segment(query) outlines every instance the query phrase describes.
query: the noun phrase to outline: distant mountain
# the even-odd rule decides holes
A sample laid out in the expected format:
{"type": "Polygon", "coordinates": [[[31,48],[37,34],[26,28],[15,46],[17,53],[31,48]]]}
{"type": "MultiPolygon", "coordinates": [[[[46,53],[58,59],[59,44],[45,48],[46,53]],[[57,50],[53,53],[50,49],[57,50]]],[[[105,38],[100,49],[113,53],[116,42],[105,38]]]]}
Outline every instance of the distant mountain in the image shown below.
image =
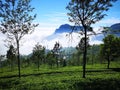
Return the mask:
{"type": "MultiPolygon", "coordinates": [[[[115,23],[117,24],[114,24],[110,26],[110,30],[106,35],[110,34],[114,35],[118,37],[120,37],[120,23],[115,23]]],[[[104,35],[102,34],[100,35],[96,35],[94,39],[95,40],[102,41],[104,37],[104,35]]]]}
{"type": "Polygon", "coordinates": [[[120,37],[120,23],[116,23],[116,24],[111,25],[109,34],[112,34],[120,37]]]}
{"type": "MultiPolygon", "coordinates": [[[[47,40],[49,41],[53,40],[57,38],[58,39],[62,37],[62,34],[67,33],[73,32],[72,31],[74,28],[74,32],[77,32],[81,30],[82,28],[82,26],[73,26],[68,24],[64,24],[62,25],[57,29],[55,31],[52,35],[46,37],[47,40]]],[[[109,30],[108,34],[112,34],[116,36],[120,37],[120,23],[117,23],[110,26],[110,32],[109,30]]],[[[104,37],[104,35],[102,34],[98,35],[96,35],[93,39],[92,37],[92,41],[102,41],[104,37]]]]}
{"type": "Polygon", "coordinates": [[[82,30],[82,26],[72,26],[68,24],[64,24],[62,25],[57,29],[55,30],[54,34],[66,33],[70,33],[74,28],[74,32],[76,32],[80,30],[81,28],[82,30]]]}
{"type": "Polygon", "coordinates": [[[82,28],[82,26],[73,26],[68,24],[64,24],[62,25],[57,29],[55,31],[52,35],[46,37],[47,41],[48,39],[49,41],[59,37],[60,38],[61,38],[61,34],[73,32],[71,31],[76,32],[77,32],[81,30],[82,28]],[[73,31],[73,29],[74,29],[74,30],[73,31]]]}
{"type": "MultiPolygon", "coordinates": [[[[74,28],[74,32],[76,32],[82,29],[82,26],[72,26],[68,24],[64,24],[62,25],[57,29],[55,30],[54,34],[68,33],[70,33],[74,28]]],[[[117,23],[112,25],[111,24],[110,29],[111,29],[109,33],[111,34],[115,34],[115,36],[117,32],[120,37],[120,23],[117,23]]]]}
{"type": "Polygon", "coordinates": [[[118,24],[113,24],[111,27],[112,30],[119,30],[120,32],[120,23],[116,23],[118,24]]]}

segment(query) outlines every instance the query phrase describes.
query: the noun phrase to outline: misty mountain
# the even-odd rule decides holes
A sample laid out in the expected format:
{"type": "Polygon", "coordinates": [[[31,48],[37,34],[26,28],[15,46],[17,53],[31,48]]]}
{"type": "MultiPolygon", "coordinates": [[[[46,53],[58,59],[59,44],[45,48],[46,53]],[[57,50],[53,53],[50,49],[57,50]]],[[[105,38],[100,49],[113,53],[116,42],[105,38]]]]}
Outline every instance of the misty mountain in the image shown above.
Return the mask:
{"type": "Polygon", "coordinates": [[[82,26],[73,26],[68,24],[64,24],[62,25],[57,29],[55,31],[52,35],[46,37],[46,39],[50,41],[51,40],[58,38],[59,38],[63,37],[60,35],[67,33],[73,32],[77,32],[81,30],[82,28],[82,26]],[[74,29],[74,30],[73,31],[73,29],[74,29]]]}
{"type": "Polygon", "coordinates": [[[82,29],[82,26],[72,26],[68,24],[64,24],[62,25],[57,29],[55,30],[54,34],[67,33],[69,33],[73,31],[73,32],[76,32],[82,29]],[[73,30],[73,29],[74,29],[75,30],[73,30]]]}
{"type": "Polygon", "coordinates": [[[114,30],[119,30],[120,32],[120,23],[116,23],[116,24],[111,25],[111,29],[114,30]]]}
{"type": "MultiPolygon", "coordinates": [[[[57,29],[55,30],[54,34],[66,33],[70,33],[74,28],[74,32],[76,32],[82,29],[82,26],[72,26],[68,24],[64,24],[62,25],[57,29]]],[[[113,34],[118,35],[120,36],[120,23],[115,23],[117,24],[114,24],[110,26],[110,30],[109,34],[113,34]]]]}
{"type": "MultiPolygon", "coordinates": [[[[106,35],[110,34],[114,35],[118,37],[120,37],[120,23],[115,23],[117,24],[114,24],[109,27],[110,29],[107,33],[106,35]]],[[[104,37],[104,35],[103,34],[99,34],[101,35],[96,35],[94,39],[91,40],[95,41],[93,40],[102,41],[104,37]]]]}
{"type": "MultiPolygon", "coordinates": [[[[61,26],[57,29],[55,31],[52,35],[46,37],[45,39],[49,40],[47,41],[55,40],[57,37],[58,41],[59,39],[63,38],[63,35],[67,35],[65,34],[72,32],[72,31],[74,28],[74,32],[78,32],[78,31],[82,30],[82,26],[74,26],[67,24],[62,24],[64,25],[59,25],[61,26]]],[[[120,38],[120,23],[115,23],[117,24],[114,24],[110,26],[110,31],[106,34],[112,34],[116,36],[119,36],[120,38]]],[[[93,41],[102,41],[104,37],[104,35],[102,34],[98,35],[96,35],[90,40],[93,41]]]]}
{"type": "Polygon", "coordinates": [[[112,34],[116,36],[120,37],[120,23],[116,23],[116,24],[111,25],[109,34],[112,34]]]}

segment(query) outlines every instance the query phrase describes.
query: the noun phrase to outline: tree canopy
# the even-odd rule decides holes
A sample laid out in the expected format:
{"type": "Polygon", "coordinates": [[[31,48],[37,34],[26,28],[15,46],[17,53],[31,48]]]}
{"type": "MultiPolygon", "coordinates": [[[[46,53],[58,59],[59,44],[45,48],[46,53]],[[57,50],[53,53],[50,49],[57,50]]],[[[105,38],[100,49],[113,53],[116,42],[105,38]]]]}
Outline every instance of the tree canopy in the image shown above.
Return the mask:
{"type": "Polygon", "coordinates": [[[119,57],[120,53],[120,38],[118,37],[116,37],[112,35],[110,35],[106,36],[103,40],[104,44],[101,45],[101,51],[100,51],[103,58],[107,60],[108,62],[108,64],[107,69],[108,67],[109,69],[110,61],[115,59],[115,58],[119,57]]]}
{"type": "Polygon", "coordinates": [[[36,44],[35,47],[33,48],[33,58],[34,58],[34,60],[37,60],[35,61],[37,64],[38,65],[38,70],[39,70],[40,63],[42,63],[45,56],[44,54],[45,54],[45,47],[43,47],[42,45],[39,45],[39,43],[36,44]],[[37,61],[37,62],[36,61],[37,61]]]}

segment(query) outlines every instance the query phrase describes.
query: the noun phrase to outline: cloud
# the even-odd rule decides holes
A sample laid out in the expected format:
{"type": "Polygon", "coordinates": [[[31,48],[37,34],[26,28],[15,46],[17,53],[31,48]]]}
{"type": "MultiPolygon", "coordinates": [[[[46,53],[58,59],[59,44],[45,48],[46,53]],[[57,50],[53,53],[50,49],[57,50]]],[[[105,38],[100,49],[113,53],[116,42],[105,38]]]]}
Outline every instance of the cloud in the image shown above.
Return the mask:
{"type": "Polygon", "coordinates": [[[113,18],[105,19],[104,19],[100,21],[95,24],[92,25],[93,29],[96,33],[101,33],[102,27],[109,27],[114,24],[119,23],[120,23],[120,18],[119,18],[111,17],[113,18]]]}
{"type": "Polygon", "coordinates": [[[55,42],[59,42],[61,45],[63,47],[76,46],[79,41],[78,34],[74,33],[73,32],[72,36],[65,36],[69,33],[63,33],[59,34],[54,34],[49,37],[49,38],[47,36],[44,40],[44,44],[48,49],[52,49],[54,46],[55,42]],[[55,37],[54,38],[50,38],[51,37],[55,37]]]}
{"type": "MultiPolygon", "coordinates": [[[[56,30],[56,25],[51,23],[39,23],[39,26],[36,28],[35,29],[33,33],[31,34],[25,35],[20,42],[20,53],[23,54],[27,54],[31,53],[33,48],[37,42],[38,42],[42,43],[43,39],[47,36],[52,35],[50,34],[54,33],[55,28],[56,30]]],[[[4,36],[1,32],[0,34],[0,54],[6,54],[6,50],[9,49],[4,46],[5,42],[2,41],[6,39],[5,34],[4,36]]]]}
{"type": "Polygon", "coordinates": [[[103,43],[104,42],[97,40],[93,40],[95,41],[91,41],[90,44],[91,45],[97,44],[98,45],[103,43]]]}
{"type": "Polygon", "coordinates": [[[28,54],[32,53],[33,48],[35,45],[35,43],[36,45],[38,41],[40,44],[43,44],[44,38],[52,34],[52,32],[53,34],[56,26],[52,24],[48,23],[44,24],[46,23],[39,23],[39,26],[35,29],[33,33],[28,35],[25,35],[23,40],[22,41],[22,45],[20,49],[20,53],[23,54],[28,54]]]}
{"type": "MultiPolygon", "coordinates": [[[[71,33],[73,34],[69,36],[65,36],[69,33],[61,33],[59,34],[53,34],[48,37],[44,38],[44,44],[42,45],[46,46],[47,49],[53,49],[54,45],[56,41],[60,43],[62,46],[63,47],[68,47],[72,46],[73,47],[77,47],[75,46],[79,43],[80,39],[84,36],[81,36],[77,33],[71,33]]],[[[94,35],[90,36],[90,45],[96,44],[100,44],[104,42],[102,42],[103,35],[99,34],[101,35],[95,35],[97,36],[94,35]]]]}
{"type": "Polygon", "coordinates": [[[6,36],[1,33],[0,34],[0,55],[5,54],[6,54],[6,52],[7,48],[5,46],[5,42],[4,41],[6,37],[6,36]]]}
{"type": "Polygon", "coordinates": [[[120,18],[110,17],[112,18],[104,19],[102,20],[93,25],[93,27],[94,27],[98,26],[96,27],[100,26],[98,27],[103,26],[111,26],[111,25],[116,23],[120,23],[120,18]]]}
{"type": "Polygon", "coordinates": [[[120,23],[120,18],[117,18],[113,17],[108,19],[102,20],[99,22],[97,23],[101,24],[105,24],[110,25],[117,23],[120,23]]]}
{"type": "Polygon", "coordinates": [[[102,44],[103,43],[102,38],[103,40],[104,36],[103,34],[98,34],[100,35],[94,35],[89,37],[90,41],[90,45],[97,44],[102,44]]]}

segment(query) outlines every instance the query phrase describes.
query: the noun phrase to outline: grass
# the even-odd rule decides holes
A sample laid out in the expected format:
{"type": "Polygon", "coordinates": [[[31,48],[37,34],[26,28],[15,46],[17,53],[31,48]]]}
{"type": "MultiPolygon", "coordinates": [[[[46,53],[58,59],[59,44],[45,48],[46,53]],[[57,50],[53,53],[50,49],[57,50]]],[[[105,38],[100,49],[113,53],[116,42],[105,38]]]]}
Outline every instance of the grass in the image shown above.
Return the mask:
{"type": "Polygon", "coordinates": [[[2,90],[6,89],[4,90],[97,90],[95,89],[104,90],[106,89],[111,90],[120,90],[120,63],[111,62],[111,69],[106,69],[107,64],[101,64],[87,65],[86,78],[82,78],[82,66],[71,66],[56,68],[51,69],[48,67],[41,66],[38,72],[37,68],[32,67],[22,68],[21,71],[22,75],[20,79],[17,76],[18,72],[16,70],[18,69],[16,69],[12,72],[8,71],[8,67],[4,68],[4,71],[0,73],[0,89],[2,90]],[[117,68],[118,70],[114,69],[117,68]]]}

